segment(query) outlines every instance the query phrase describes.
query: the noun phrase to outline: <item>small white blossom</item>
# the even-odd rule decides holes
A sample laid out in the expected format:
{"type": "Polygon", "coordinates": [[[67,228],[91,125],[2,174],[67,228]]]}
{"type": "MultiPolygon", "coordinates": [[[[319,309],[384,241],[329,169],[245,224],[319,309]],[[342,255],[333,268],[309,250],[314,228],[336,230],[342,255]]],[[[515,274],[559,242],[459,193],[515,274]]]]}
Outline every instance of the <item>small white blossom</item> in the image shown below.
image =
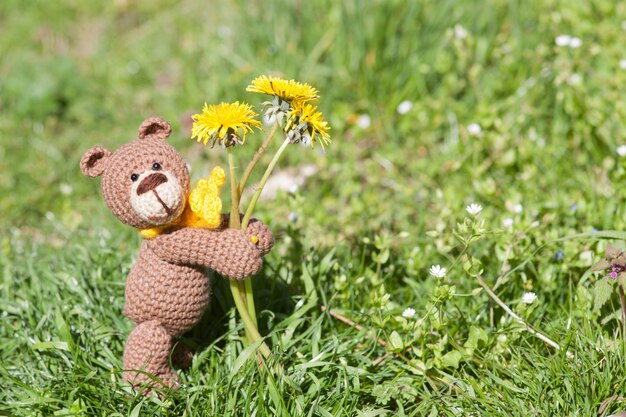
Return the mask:
{"type": "Polygon", "coordinates": [[[471,123],[471,124],[467,126],[468,133],[473,136],[475,136],[479,135],[482,131],[482,130],[481,126],[477,123],[471,123]]]}
{"type": "Polygon", "coordinates": [[[619,64],[621,69],[624,70],[626,70],[626,59],[622,59],[619,64]]]}
{"type": "Polygon", "coordinates": [[[397,107],[397,113],[403,115],[407,113],[411,110],[413,106],[412,102],[408,100],[403,100],[397,107]]]}
{"type": "Polygon", "coordinates": [[[622,157],[626,156],[626,145],[622,145],[617,148],[617,152],[620,157],[622,157]]]}
{"type": "Polygon", "coordinates": [[[558,46],[564,47],[565,46],[569,46],[572,38],[568,35],[560,35],[555,38],[555,44],[558,46]]]}
{"type": "Polygon", "coordinates": [[[369,115],[367,114],[361,114],[356,120],[356,125],[362,129],[366,129],[370,127],[371,123],[371,119],[369,115]]]}
{"type": "Polygon", "coordinates": [[[70,195],[73,191],[73,187],[70,185],[66,183],[62,183],[61,185],[60,183],[60,190],[61,194],[66,195],[70,195]]]}
{"type": "Polygon", "coordinates": [[[502,221],[502,226],[505,228],[509,228],[513,226],[514,222],[515,221],[511,218],[504,218],[502,221]]]}
{"type": "Polygon", "coordinates": [[[582,41],[581,39],[576,37],[572,37],[570,40],[569,44],[570,48],[571,48],[575,49],[580,47],[582,45],[582,41]]]}
{"type": "Polygon", "coordinates": [[[513,211],[514,213],[518,214],[522,213],[523,209],[523,208],[522,204],[516,204],[515,206],[514,204],[513,211]]]}
{"type": "Polygon", "coordinates": [[[454,36],[458,39],[463,39],[467,38],[468,34],[468,32],[462,25],[458,24],[454,26],[454,36]]]}
{"type": "Polygon", "coordinates": [[[557,46],[564,47],[569,47],[573,49],[579,48],[582,44],[582,40],[581,39],[577,37],[573,37],[569,35],[560,35],[555,38],[555,43],[557,46]]]}
{"type": "Polygon", "coordinates": [[[570,85],[574,85],[579,84],[581,80],[581,76],[579,74],[575,73],[570,76],[569,76],[568,80],[567,80],[570,85]]]}
{"type": "Polygon", "coordinates": [[[416,311],[412,308],[407,308],[403,311],[402,316],[402,317],[407,318],[411,318],[415,316],[416,311]]]}
{"type": "Polygon", "coordinates": [[[438,278],[444,278],[447,272],[447,269],[442,267],[439,265],[434,265],[429,269],[430,274],[438,278]]]}
{"type": "Polygon", "coordinates": [[[474,203],[472,203],[472,204],[466,207],[466,211],[471,215],[473,216],[477,215],[481,212],[483,208],[481,205],[474,203]]]}
{"type": "Polygon", "coordinates": [[[531,304],[535,301],[537,297],[535,293],[533,292],[528,292],[523,294],[521,301],[526,304],[531,304]]]}

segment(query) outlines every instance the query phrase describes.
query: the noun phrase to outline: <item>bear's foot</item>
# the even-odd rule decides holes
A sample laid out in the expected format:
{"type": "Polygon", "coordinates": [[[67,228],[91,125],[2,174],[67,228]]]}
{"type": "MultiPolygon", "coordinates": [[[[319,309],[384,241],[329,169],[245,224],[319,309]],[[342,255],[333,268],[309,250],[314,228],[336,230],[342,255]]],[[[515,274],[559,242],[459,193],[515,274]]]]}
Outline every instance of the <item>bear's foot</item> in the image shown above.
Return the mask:
{"type": "Polygon", "coordinates": [[[179,380],[178,375],[171,369],[169,361],[173,346],[173,339],[157,321],[148,321],[140,324],[129,335],[124,351],[123,365],[124,369],[123,378],[137,389],[143,385],[156,388],[177,388],[179,380]]]}

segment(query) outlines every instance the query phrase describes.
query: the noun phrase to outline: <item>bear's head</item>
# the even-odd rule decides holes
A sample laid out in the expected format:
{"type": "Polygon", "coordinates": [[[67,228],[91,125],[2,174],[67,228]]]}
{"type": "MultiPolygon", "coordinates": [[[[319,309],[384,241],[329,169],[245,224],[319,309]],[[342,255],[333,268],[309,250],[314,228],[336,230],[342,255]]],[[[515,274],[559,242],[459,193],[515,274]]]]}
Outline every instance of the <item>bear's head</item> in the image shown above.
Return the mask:
{"type": "Polygon", "coordinates": [[[82,158],[80,164],[83,174],[90,177],[102,176],[102,190],[107,206],[118,219],[127,224],[137,228],[148,228],[166,225],[178,218],[184,210],[190,186],[190,178],[186,163],[178,152],[166,142],[171,132],[171,127],[167,121],[157,117],[144,120],[138,131],[138,139],[123,146],[113,153],[104,148],[97,146],[87,151],[82,158]]]}

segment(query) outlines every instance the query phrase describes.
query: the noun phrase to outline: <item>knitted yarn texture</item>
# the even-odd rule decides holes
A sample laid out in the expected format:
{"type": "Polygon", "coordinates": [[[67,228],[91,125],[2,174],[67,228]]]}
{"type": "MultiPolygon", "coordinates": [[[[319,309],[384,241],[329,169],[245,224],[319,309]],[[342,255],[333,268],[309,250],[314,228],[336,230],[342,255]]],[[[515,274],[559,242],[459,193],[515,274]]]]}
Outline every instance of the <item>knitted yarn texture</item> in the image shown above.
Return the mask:
{"type": "Polygon", "coordinates": [[[181,216],[172,223],[162,227],[141,229],[140,234],[145,238],[153,238],[169,228],[176,227],[192,227],[212,229],[219,227],[221,223],[221,218],[222,202],[220,196],[220,188],[225,184],[225,171],[220,167],[215,167],[212,171],[208,178],[204,178],[198,181],[197,185],[191,192],[188,197],[186,206],[181,216]]]}
{"type": "Polygon", "coordinates": [[[267,226],[257,220],[252,220],[246,230],[229,229],[224,227],[227,216],[220,214],[221,204],[219,189],[224,185],[224,171],[217,167],[190,192],[190,177],[185,162],[178,152],[165,141],[171,132],[171,125],[161,118],[149,118],[140,125],[138,139],[124,145],[114,152],[98,146],[92,148],[85,153],[80,164],[82,172],[89,177],[102,176],[102,194],[109,209],[121,221],[136,228],[153,231],[149,239],[144,239],[126,282],[124,314],[137,325],[128,337],[124,350],[123,377],[139,390],[161,385],[176,387],[179,380],[171,365],[183,368],[190,364],[191,350],[178,340],[198,323],[209,303],[210,283],[205,272],[209,268],[228,278],[241,280],[257,273],[262,265],[262,256],[269,252],[273,244],[273,237],[267,226]]]}

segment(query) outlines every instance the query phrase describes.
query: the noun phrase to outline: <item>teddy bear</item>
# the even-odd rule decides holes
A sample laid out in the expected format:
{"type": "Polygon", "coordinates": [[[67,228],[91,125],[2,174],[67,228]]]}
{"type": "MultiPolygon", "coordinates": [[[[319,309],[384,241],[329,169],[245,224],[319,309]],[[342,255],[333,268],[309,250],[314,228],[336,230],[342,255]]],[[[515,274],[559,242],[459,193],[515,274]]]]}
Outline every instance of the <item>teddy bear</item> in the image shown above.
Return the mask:
{"type": "Polygon", "coordinates": [[[228,215],[223,215],[222,225],[214,229],[186,226],[179,221],[189,204],[190,176],[187,165],[180,154],[166,142],[172,131],[170,124],[162,118],[154,117],[144,121],[138,131],[138,138],[122,146],[115,153],[99,146],[89,149],[81,159],[80,165],[82,173],[89,177],[102,176],[101,186],[103,197],[110,211],[122,222],[140,230],[159,230],[142,241],[137,258],[131,269],[126,281],[124,314],[136,324],[125,344],[123,359],[123,378],[134,386],[162,384],[176,388],[180,379],[169,363],[179,368],[187,368],[191,362],[192,352],[187,346],[179,342],[179,338],[194,327],[201,318],[209,303],[210,283],[207,276],[207,268],[231,279],[240,280],[256,274],[262,266],[262,258],[273,246],[273,237],[267,226],[257,220],[251,221],[246,231],[226,228],[228,215]]]}

